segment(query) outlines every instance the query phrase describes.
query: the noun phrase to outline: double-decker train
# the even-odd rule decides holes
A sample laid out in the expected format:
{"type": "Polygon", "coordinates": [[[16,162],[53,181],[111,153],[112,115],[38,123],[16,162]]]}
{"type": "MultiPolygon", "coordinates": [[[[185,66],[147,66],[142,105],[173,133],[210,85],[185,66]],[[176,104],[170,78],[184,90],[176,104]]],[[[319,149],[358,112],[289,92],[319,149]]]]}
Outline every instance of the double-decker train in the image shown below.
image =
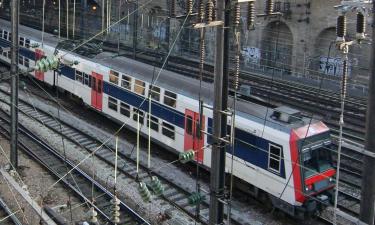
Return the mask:
{"type": "MultiPolygon", "coordinates": [[[[57,87],[76,96],[93,109],[120,123],[125,123],[128,128],[136,130],[138,122],[145,125],[140,128],[141,134],[147,136],[150,127],[152,141],[175,153],[192,150],[196,151],[195,160],[210,169],[211,161],[210,135],[212,127],[212,110],[208,107],[204,107],[202,116],[199,112],[199,94],[206,105],[212,105],[213,84],[203,82],[201,88],[197,80],[164,70],[156,69],[152,66],[107,52],[101,52],[92,58],[60,49],[56,51],[59,41],[57,37],[46,33],[41,44],[41,32],[24,26],[19,26],[19,37],[19,67],[24,70],[34,66],[36,61],[47,56],[51,56],[57,52],[57,56],[63,58],[62,62],[78,62],[74,64],[61,64],[58,70],[45,72],[36,71],[28,74],[49,85],[57,87]],[[203,132],[199,132],[197,123],[201,117],[203,132]],[[151,114],[149,118],[149,91],[151,98],[151,114]],[[160,75],[155,84],[151,82],[160,71],[160,75]]],[[[265,196],[271,201],[273,206],[293,216],[301,218],[316,211],[320,205],[327,203],[332,198],[333,178],[336,172],[333,167],[330,148],[331,144],[330,130],[324,123],[304,117],[297,111],[287,107],[271,108],[241,100],[236,103],[235,143],[233,159],[231,150],[226,153],[226,172],[230,174],[233,163],[233,172],[238,186],[257,197],[265,196]]],[[[0,20],[0,46],[2,50],[0,61],[10,64],[10,54],[9,49],[11,37],[9,21],[0,20]]],[[[228,125],[232,122],[228,118],[228,125]]]]}

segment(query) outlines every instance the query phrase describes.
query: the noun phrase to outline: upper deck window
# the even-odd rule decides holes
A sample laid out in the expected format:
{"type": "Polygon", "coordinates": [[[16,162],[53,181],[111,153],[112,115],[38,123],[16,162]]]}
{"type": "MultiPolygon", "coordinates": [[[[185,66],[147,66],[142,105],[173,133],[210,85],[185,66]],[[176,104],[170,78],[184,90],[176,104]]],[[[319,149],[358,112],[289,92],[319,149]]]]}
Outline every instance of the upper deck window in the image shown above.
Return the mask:
{"type": "Polygon", "coordinates": [[[28,39],[26,39],[25,43],[25,47],[28,48],[30,47],[30,40],[28,39]]]}
{"type": "Polygon", "coordinates": [[[174,93],[169,91],[165,91],[164,96],[164,104],[166,104],[167,105],[175,108],[176,106],[176,101],[177,95],[174,93]]]}
{"type": "Polygon", "coordinates": [[[20,46],[24,46],[24,39],[25,41],[24,37],[19,37],[19,44],[20,46]]]}
{"type": "Polygon", "coordinates": [[[160,88],[155,86],[150,85],[149,88],[150,93],[151,91],[151,98],[155,100],[156,101],[160,101],[160,88]]]}
{"type": "Polygon", "coordinates": [[[122,75],[122,79],[121,84],[122,87],[127,89],[130,90],[131,90],[131,77],[124,75],[122,75]]]}
{"type": "Polygon", "coordinates": [[[139,94],[142,95],[146,94],[145,93],[145,82],[136,79],[134,85],[134,91],[139,94]]]}
{"type": "Polygon", "coordinates": [[[109,76],[109,81],[114,84],[118,85],[119,77],[119,73],[112,70],[111,69],[109,76]]]}
{"type": "Polygon", "coordinates": [[[75,77],[76,81],[77,81],[81,83],[83,83],[83,73],[81,71],[77,70],[76,71],[75,77]]]}
{"type": "Polygon", "coordinates": [[[281,162],[282,148],[278,146],[271,144],[269,144],[269,157],[268,166],[269,170],[273,171],[277,173],[280,173],[281,168],[281,162]]]}

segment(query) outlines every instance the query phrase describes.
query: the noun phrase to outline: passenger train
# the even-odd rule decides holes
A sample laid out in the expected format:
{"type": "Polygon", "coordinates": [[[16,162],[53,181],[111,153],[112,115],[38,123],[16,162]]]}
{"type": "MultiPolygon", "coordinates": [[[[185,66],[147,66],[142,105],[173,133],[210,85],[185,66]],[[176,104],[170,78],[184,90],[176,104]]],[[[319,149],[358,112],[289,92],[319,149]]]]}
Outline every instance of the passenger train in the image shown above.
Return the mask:
{"type": "MultiPolygon", "coordinates": [[[[209,168],[211,161],[210,137],[206,135],[212,132],[212,110],[208,107],[204,107],[202,117],[204,134],[200,135],[196,125],[200,117],[198,95],[199,91],[205,104],[212,106],[213,84],[203,82],[201,90],[197,80],[164,70],[161,73],[155,85],[151,86],[155,67],[124,57],[115,57],[112,53],[102,52],[91,58],[59,49],[57,55],[63,58],[62,62],[79,62],[75,65],[62,64],[57,71],[34,72],[29,75],[45,83],[62,89],[82,99],[85,104],[133,130],[137,128],[137,112],[139,115],[142,135],[148,135],[148,126],[151,125],[151,136],[154,142],[176,153],[192,150],[196,150],[195,160],[209,168]],[[151,124],[147,121],[149,104],[147,96],[151,91],[151,124]],[[145,101],[138,111],[141,101],[145,101]]],[[[245,101],[239,101],[236,105],[235,146],[233,160],[230,149],[226,155],[226,172],[229,173],[233,162],[233,172],[237,182],[255,197],[266,196],[273,206],[297,218],[301,218],[314,212],[332,199],[333,179],[335,172],[332,162],[330,149],[331,143],[330,130],[324,123],[301,116],[298,111],[283,106],[273,109],[245,101]]],[[[20,50],[19,63],[20,68],[25,70],[35,65],[35,61],[54,54],[59,41],[57,37],[46,33],[41,44],[41,32],[24,26],[20,26],[19,37],[20,50]]],[[[10,54],[9,49],[11,37],[9,21],[0,20],[0,46],[3,50],[0,56],[1,62],[10,63],[10,54]]],[[[157,74],[160,69],[155,69],[157,74]]]]}

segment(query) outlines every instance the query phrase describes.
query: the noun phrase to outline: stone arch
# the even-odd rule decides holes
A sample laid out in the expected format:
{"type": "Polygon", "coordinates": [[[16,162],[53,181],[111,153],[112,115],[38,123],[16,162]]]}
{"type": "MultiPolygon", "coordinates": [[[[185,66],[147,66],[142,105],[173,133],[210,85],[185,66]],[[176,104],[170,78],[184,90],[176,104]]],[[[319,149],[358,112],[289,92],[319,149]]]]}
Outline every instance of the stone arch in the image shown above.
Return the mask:
{"type": "Polygon", "coordinates": [[[266,73],[272,72],[272,74],[276,73],[281,74],[291,74],[292,70],[293,40],[293,35],[291,30],[287,24],[283,22],[279,21],[273,21],[266,25],[265,29],[263,31],[261,45],[261,63],[266,73]]]}
{"type": "Polygon", "coordinates": [[[320,32],[316,38],[314,42],[313,48],[312,55],[309,60],[309,74],[315,76],[315,77],[330,74],[331,74],[334,78],[335,74],[339,74],[337,65],[335,65],[335,59],[339,57],[339,53],[336,48],[334,42],[336,38],[336,27],[328,27],[320,32]]]}

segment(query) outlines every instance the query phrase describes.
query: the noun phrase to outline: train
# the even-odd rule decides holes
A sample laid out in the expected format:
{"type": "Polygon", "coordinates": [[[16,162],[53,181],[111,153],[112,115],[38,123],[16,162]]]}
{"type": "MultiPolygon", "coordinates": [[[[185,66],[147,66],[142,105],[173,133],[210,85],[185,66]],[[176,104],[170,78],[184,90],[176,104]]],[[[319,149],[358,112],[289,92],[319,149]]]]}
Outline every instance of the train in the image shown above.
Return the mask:
{"type": "MultiPolygon", "coordinates": [[[[19,68],[24,71],[35,66],[37,60],[55,55],[62,59],[58,70],[44,72],[36,71],[27,74],[46,84],[60,89],[77,97],[89,107],[122,124],[126,124],[129,129],[136,130],[140,122],[140,133],[147,137],[149,130],[153,142],[176,154],[192,150],[196,152],[194,160],[209,170],[211,162],[211,152],[212,108],[213,84],[205,82],[199,84],[198,80],[188,77],[108,52],[103,51],[93,56],[89,57],[58,48],[60,42],[64,41],[51,34],[44,33],[43,44],[40,31],[24,26],[19,26],[19,68]],[[199,97],[206,107],[200,108],[199,97]],[[202,126],[197,126],[201,118],[202,126]]],[[[334,167],[332,158],[330,129],[321,121],[305,117],[298,111],[285,106],[272,108],[239,99],[236,103],[235,137],[234,149],[226,151],[226,174],[233,172],[236,184],[243,190],[257,198],[266,199],[276,208],[296,218],[303,218],[314,213],[332,202],[336,171],[334,167]]],[[[10,64],[10,44],[11,37],[9,21],[0,20],[0,46],[2,50],[0,60],[4,63],[10,64]]],[[[231,123],[231,117],[228,117],[228,127],[231,123]]],[[[234,99],[229,99],[232,105],[234,99]]]]}

